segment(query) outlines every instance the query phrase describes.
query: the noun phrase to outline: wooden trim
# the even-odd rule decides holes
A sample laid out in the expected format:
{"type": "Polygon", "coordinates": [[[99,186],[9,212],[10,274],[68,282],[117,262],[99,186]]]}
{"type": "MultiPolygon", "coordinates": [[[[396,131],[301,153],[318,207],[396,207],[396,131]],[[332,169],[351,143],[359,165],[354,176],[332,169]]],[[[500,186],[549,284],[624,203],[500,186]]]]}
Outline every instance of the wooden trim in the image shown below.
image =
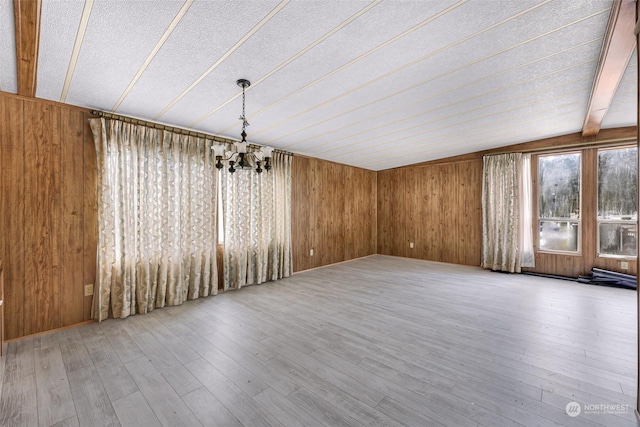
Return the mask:
{"type": "Polygon", "coordinates": [[[48,330],[35,333],[14,338],[3,341],[6,343],[10,343],[24,339],[29,338],[40,336],[51,333],[52,332],[75,328],[80,326],[98,322],[97,320],[94,319],[81,322],[60,327],[48,330]]]}
{"type": "Polygon", "coordinates": [[[612,7],[603,45],[600,55],[598,67],[594,81],[583,127],[582,135],[586,137],[598,134],[602,121],[608,110],[634,50],[637,41],[633,35],[635,24],[635,0],[615,0],[612,7]]]}
{"type": "Polygon", "coordinates": [[[349,165],[329,160],[322,159],[317,157],[310,156],[302,154],[294,153],[290,154],[296,157],[309,159],[320,160],[323,162],[334,164],[336,165],[347,166],[351,168],[357,169],[370,172],[377,172],[374,170],[356,166],[349,165]]]}
{"type": "Polygon", "coordinates": [[[328,267],[351,262],[356,260],[361,259],[372,257],[376,255],[377,254],[370,254],[372,255],[367,255],[355,258],[324,265],[319,266],[310,268],[304,270],[294,271],[291,275],[296,275],[300,273],[305,273],[310,271],[322,269],[328,267]]]}
{"type": "Polygon", "coordinates": [[[23,101],[36,101],[39,103],[51,106],[64,108],[76,110],[86,112],[87,114],[91,114],[92,109],[50,100],[16,94],[8,92],[0,91],[0,96],[6,98],[12,98],[16,100],[23,101]]]}
{"type": "Polygon", "coordinates": [[[37,78],[37,69],[40,29],[41,7],[41,0],[14,0],[15,37],[16,41],[17,68],[18,86],[18,94],[29,97],[35,98],[37,78]]]}
{"type": "Polygon", "coordinates": [[[418,163],[394,168],[386,169],[388,171],[432,165],[465,162],[481,159],[485,155],[501,154],[514,152],[531,153],[549,152],[571,149],[577,149],[595,147],[600,147],[610,145],[618,145],[637,140],[637,134],[638,130],[637,126],[608,129],[604,129],[597,135],[587,137],[583,137],[581,133],[576,133],[516,144],[504,146],[492,149],[418,163]]]}

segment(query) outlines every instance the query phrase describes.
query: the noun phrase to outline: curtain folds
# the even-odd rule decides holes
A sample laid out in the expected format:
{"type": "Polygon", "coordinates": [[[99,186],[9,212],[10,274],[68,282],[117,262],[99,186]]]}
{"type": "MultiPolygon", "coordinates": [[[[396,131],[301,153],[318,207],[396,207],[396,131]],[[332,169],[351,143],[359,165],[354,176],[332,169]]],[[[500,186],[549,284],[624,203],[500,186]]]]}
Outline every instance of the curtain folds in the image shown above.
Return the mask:
{"type": "Polygon", "coordinates": [[[521,272],[521,218],[520,211],[521,196],[520,186],[522,170],[521,153],[510,153],[501,155],[487,156],[483,157],[483,187],[482,191],[483,229],[482,267],[487,269],[510,272],[521,272]]]}
{"type": "Polygon", "coordinates": [[[166,305],[177,305],[187,300],[217,293],[216,236],[216,172],[214,160],[207,140],[115,120],[101,118],[90,120],[95,142],[98,160],[98,229],[97,279],[92,315],[99,320],[147,312],[166,305]]]}
{"type": "Polygon", "coordinates": [[[224,223],[223,284],[224,291],[231,288],[238,289],[246,285],[255,284],[290,276],[292,272],[291,247],[291,155],[274,151],[272,160],[273,166],[272,171],[259,174],[249,169],[245,170],[239,169],[233,174],[222,172],[221,177],[222,201],[224,223]]]}

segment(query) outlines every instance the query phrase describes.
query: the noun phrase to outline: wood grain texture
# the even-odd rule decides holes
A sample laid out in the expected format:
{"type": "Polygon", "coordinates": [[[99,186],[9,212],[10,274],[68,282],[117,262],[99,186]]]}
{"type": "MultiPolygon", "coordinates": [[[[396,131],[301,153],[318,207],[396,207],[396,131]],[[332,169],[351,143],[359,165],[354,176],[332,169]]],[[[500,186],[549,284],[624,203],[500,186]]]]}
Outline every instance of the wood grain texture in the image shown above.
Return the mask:
{"type": "Polygon", "coordinates": [[[96,162],[92,135],[88,126],[88,111],[60,104],[0,93],[0,187],[3,194],[0,211],[0,231],[4,238],[0,247],[0,258],[4,260],[5,276],[5,339],[11,339],[81,322],[90,318],[91,297],[83,297],[83,285],[95,283],[95,260],[97,235],[96,162]]]}
{"type": "MultiPolygon", "coordinates": [[[[386,170],[377,172],[377,253],[466,265],[479,265],[482,247],[482,209],[481,205],[482,183],[482,158],[478,155],[475,159],[465,156],[406,167],[386,170]]],[[[537,154],[532,154],[532,163],[534,227],[534,241],[536,252],[536,267],[522,269],[526,271],[572,277],[588,274],[593,267],[637,275],[637,262],[630,261],[626,270],[621,268],[621,259],[597,256],[597,156],[598,146],[611,146],[611,142],[599,141],[577,150],[582,153],[581,254],[571,255],[537,251],[537,154]]],[[[551,152],[571,141],[575,143],[587,140],[569,135],[543,141],[551,152]]],[[[613,139],[627,137],[631,128],[606,130],[601,131],[613,139]]],[[[545,145],[538,141],[530,143],[529,148],[541,151],[545,145]]]]}
{"type": "Polygon", "coordinates": [[[481,160],[465,161],[418,166],[414,168],[401,168],[379,172],[377,177],[378,203],[377,233],[378,237],[378,253],[468,265],[479,265],[481,245],[481,192],[482,164],[481,160]]]}
{"type": "Polygon", "coordinates": [[[41,0],[14,0],[14,18],[16,41],[16,46],[18,81],[18,94],[29,97],[35,97],[37,78],[37,69],[40,28],[41,6],[41,0]]]}
{"type": "Polygon", "coordinates": [[[376,172],[302,156],[294,156],[292,168],[292,244],[294,271],[300,271],[376,253],[376,172]],[[310,249],[314,249],[314,256],[310,255],[310,249]]]}
{"type": "Polygon", "coordinates": [[[25,265],[25,334],[27,335],[60,327],[59,299],[60,295],[60,255],[59,251],[60,225],[59,193],[60,159],[60,138],[56,134],[59,130],[59,108],[28,101],[24,105],[25,122],[30,124],[24,130],[25,146],[25,227],[24,233],[25,245],[28,254],[25,265]]]}
{"type": "Polygon", "coordinates": [[[60,299],[61,327],[78,323],[85,321],[84,312],[83,280],[84,268],[83,250],[84,240],[84,189],[82,185],[84,174],[84,134],[85,114],[80,111],[61,109],[61,137],[63,142],[60,147],[61,153],[61,216],[60,220],[61,226],[60,256],[61,266],[60,299]]]}
{"type": "Polygon", "coordinates": [[[4,313],[7,320],[5,324],[5,338],[10,339],[24,335],[24,312],[23,308],[25,293],[25,252],[24,231],[25,217],[24,208],[25,204],[24,145],[23,131],[24,127],[23,102],[13,97],[7,97],[0,95],[0,144],[2,167],[0,167],[2,195],[0,199],[2,206],[0,210],[1,220],[0,225],[3,237],[1,249],[5,275],[5,286],[4,313]]]}
{"type": "Polygon", "coordinates": [[[596,135],[600,130],[601,123],[608,110],[631,57],[635,49],[636,43],[633,31],[636,23],[635,0],[614,0],[606,31],[597,69],[583,126],[583,136],[596,135]]]}

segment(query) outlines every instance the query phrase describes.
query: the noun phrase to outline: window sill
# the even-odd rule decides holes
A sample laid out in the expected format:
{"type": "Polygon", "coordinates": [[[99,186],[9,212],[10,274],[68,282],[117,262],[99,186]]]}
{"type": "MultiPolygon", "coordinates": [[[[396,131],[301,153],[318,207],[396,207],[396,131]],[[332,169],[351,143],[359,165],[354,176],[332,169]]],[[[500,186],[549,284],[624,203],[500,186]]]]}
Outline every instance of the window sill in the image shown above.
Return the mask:
{"type": "Polygon", "coordinates": [[[570,256],[581,257],[583,256],[581,252],[569,252],[559,251],[539,250],[534,251],[537,253],[548,255],[555,255],[570,256]]]}
{"type": "Polygon", "coordinates": [[[637,256],[633,256],[615,255],[603,255],[600,254],[596,255],[596,258],[607,259],[611,259],[623,261],[635,261],[637,260],[637,256]]]}

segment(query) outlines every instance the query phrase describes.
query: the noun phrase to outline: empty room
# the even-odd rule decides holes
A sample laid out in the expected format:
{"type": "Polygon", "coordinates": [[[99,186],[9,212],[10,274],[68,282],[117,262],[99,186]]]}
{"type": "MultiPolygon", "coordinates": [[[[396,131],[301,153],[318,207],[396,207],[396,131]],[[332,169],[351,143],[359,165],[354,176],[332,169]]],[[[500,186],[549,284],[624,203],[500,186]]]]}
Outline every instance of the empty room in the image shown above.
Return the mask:
{"type": "Polygon", "coordinates": [[[0,0],[0,426],[638,426],[638,41],[637,2],[627,0],[0,0]]]}

